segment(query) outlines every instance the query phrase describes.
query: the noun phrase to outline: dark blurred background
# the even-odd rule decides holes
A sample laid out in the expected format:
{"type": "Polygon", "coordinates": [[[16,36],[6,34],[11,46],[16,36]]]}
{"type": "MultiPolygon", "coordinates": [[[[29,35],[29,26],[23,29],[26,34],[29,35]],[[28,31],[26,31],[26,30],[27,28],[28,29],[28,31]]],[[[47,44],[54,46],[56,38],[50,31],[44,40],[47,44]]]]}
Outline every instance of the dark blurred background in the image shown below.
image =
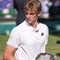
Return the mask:
{"type": "MultiPolygon", "coordinates": [[[[60,35],[60,0],[40,0],[42,5],[42,15],[40,16],[38,21],[41,22],[42,22],[48,25],[49,29],[49,33],[52,34],[56,34],[60,35]]],[[[12,28],[16,26],[16,20],[18,13],[17,7],[15,1],[11,0],[0,0],[0,34],[9,34],[12,28]]],[[[20,1],[20,6],[21,8],[24,0],[22,0],[22,4],[20,1]]],[[[20,13],[23,14],[22,12],[20,13]]],[[[22,11],[22,7],[21,10],[22,11]]],[[[20,0],[18,0],[18,1],[19,1],[20,0]]],[[[22,17],[23,17],[23,16],[22,15],[22,17]]]]}

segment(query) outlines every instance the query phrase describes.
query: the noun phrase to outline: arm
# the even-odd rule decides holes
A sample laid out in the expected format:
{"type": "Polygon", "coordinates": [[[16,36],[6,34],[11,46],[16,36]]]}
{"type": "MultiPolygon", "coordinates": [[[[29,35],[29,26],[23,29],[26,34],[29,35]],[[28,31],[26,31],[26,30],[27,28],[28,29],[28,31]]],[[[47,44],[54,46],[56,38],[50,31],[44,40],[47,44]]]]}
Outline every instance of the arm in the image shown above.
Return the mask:
{"type": "Polygon", "coordinates": [[[17,49],[10,46],[8,44],[5,49],[4,56],[3,55],[3,60],[16,60],[14,56],[14,54],[16,50],[17,49]]]}

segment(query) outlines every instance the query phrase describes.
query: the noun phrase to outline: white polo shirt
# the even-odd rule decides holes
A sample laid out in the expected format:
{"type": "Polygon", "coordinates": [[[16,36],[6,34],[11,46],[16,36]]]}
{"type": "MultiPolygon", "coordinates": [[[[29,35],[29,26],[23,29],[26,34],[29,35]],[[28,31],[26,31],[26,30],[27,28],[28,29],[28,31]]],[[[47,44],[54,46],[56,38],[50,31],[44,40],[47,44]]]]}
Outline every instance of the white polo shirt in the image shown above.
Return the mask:
{"type": "Polygon", "coordinates": [[[7,44],[15,48],[17,48],[16,53],[15,51],[15,56],[17,60],[35,60],[38,54],[41,53],[45,53],[45,49],[48,39],[48,27],[44,24],[41,23],[37,24],[37,27],[36,32],[33,27],[31,27],[25,20],[24,22],[17,26],[12,30],[9,38],[7,42],[7,44]]]}

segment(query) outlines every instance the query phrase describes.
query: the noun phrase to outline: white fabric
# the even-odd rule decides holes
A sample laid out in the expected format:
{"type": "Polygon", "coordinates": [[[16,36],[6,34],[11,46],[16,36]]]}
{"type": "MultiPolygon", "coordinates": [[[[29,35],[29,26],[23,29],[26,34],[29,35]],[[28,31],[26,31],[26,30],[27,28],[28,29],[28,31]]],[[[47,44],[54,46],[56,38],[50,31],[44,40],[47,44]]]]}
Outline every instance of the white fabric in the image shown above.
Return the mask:
{"type": "Polygon", "coordinates": [[[45,18],[49,18],[49,9],[52,5],[52,2],[47,0],[38,0],[41,1],[42,7],[42,13],[41,17],[45,18]]]}
{"type": "Polygon", "coordinates": [[[15,52],[15,56],[17,60],[35,60],[36,57],[39,53],[45,53],[45,46],[46,46],[48,40],[48,27],[45,25],[41,23],[37,24],[37,28],[36,31],[33,29],[33,27],[30,26],[25,20],[23,23],[14,28],[11,33],[9,39],[7,43],[9,45],[15,48],[18,48],[17,51],[15,52]],[[37,31],[37,32],[36,32],[37,31]]]}

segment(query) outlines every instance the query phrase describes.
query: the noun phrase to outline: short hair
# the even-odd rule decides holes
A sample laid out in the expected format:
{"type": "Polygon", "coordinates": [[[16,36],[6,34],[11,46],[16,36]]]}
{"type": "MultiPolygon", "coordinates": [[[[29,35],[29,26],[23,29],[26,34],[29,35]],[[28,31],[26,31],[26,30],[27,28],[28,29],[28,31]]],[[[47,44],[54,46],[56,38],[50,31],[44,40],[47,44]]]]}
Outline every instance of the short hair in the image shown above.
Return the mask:
{"type": "Polygon", "coordinates": [[[33,11],[37,13],[40,13],[41,9],[41,2],[38,0],[28,0],[25,2],[24,9],[26,13],[28,10],[33,11]]]}

